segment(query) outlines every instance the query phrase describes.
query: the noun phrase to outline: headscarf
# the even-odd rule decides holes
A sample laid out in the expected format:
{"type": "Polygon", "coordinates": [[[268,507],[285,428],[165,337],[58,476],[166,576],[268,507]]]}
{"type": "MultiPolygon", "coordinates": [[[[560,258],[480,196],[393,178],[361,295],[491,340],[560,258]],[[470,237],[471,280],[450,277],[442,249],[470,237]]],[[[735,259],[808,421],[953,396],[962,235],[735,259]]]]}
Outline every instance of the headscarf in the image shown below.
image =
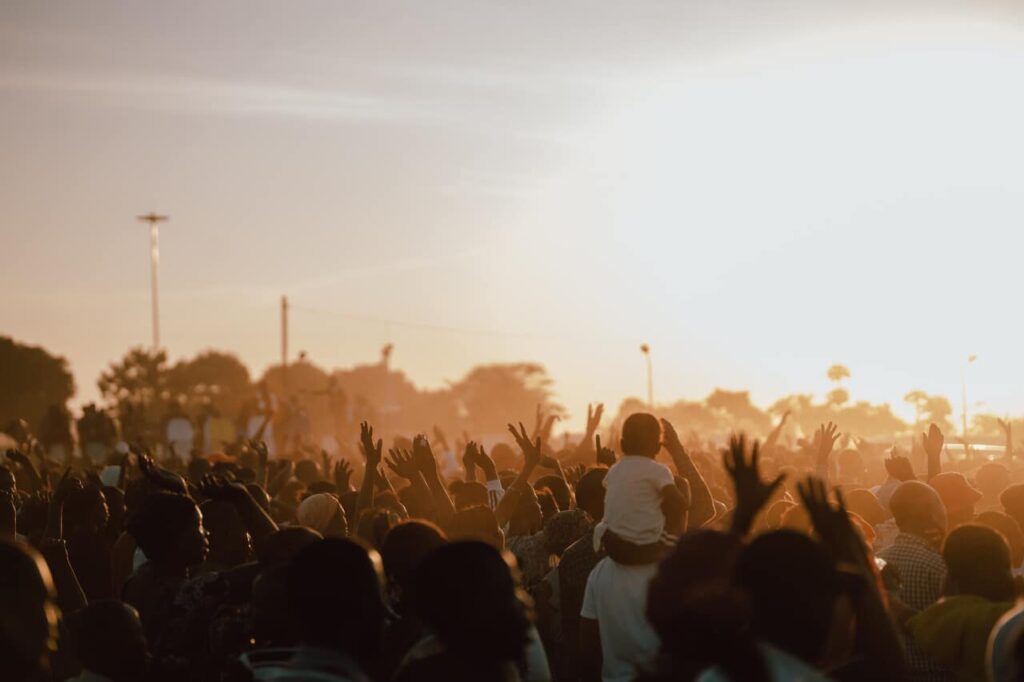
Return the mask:
{"type": "Polygon", "coordinates": [[[332,495],[325,493],[320,493],[309,496],[301,502],[296,511],[296,518],[299,524],[310,528],[322,534],[327,530],[332,520],[339,514],[343,513],[339,501],[332,495]]]}

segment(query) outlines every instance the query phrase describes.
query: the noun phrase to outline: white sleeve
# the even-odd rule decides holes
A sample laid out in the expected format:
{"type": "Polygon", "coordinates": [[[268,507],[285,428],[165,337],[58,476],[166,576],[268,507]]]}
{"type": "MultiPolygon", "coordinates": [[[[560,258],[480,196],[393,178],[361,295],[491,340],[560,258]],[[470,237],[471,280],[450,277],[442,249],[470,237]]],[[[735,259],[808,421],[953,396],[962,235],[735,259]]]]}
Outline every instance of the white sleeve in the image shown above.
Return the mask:
{"type": "Polygon", "coordinates": [[[486,484],[489,506],[492,510],[496,510],[505,492],[500,480],[488,480],[486,484]]]}

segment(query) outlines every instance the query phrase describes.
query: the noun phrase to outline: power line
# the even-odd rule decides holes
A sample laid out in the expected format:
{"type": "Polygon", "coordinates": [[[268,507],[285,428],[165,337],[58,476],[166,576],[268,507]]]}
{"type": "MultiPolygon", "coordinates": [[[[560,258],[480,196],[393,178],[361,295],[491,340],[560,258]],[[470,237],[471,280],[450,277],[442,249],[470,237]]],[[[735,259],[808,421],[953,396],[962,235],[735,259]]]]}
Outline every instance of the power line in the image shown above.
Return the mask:
{"type": "Polygon", "coordinates": [[[418,322],[403,321],[364,315],[354,314],[328,310],[302,305],[290,304],[290,309],[321,315],[356,321],[397,326],[434,332],[464,335],[487,336],[502,338],[529,338],[547,340],[557,338],[552,336],[530,333],[512,332],[449,326],[418,322]]]}

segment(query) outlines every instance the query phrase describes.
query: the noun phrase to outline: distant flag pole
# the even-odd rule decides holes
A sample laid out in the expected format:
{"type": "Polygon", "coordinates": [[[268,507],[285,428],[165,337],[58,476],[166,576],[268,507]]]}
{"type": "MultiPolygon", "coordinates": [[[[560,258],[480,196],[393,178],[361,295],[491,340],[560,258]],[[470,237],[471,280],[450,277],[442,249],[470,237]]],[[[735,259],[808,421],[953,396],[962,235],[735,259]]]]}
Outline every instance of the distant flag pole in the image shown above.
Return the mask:
{"type": "Polygon", "coordinates": [[[158,227],[159,223],[168,221],[170,217],[166,215],[160,215],[153,212],[138,216],[138,220],[149,224],[150,230],[151,291],[152,325],[152,340],[154,352],[159,351],[160,347],[159,326],[158,285],[159,250],[158,235],[158,227]]]}

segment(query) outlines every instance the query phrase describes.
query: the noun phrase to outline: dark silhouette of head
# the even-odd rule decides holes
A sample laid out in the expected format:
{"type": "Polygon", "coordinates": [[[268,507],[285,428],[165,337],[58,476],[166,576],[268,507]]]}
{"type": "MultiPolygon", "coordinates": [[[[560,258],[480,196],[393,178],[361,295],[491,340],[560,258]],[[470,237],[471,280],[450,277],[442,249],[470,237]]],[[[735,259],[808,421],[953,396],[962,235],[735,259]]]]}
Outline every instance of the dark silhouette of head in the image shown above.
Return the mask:
{"type": "Polygon", "coordinates": [[[438,548],[425,558],[417,571],[416,586],[416,607],[421,619],[435,631],[449,653],[463,660],[478,662],[483,669],[500,662],[517,661],[523,656],[529,624],[526,606],[506,557],[486,543],[475,541],[457,541],[438,548]]]}
{"type": "Polygon", "coordinates": [[[326,538],[306,547],[292,557],[287,576],[290,610],[296,633],[302,643],[337,650],[360,662],[366,670],[374,666],[379,655],[385,613],[381,592],[380,556],[360,543],[348,539],[326,538]]]}
{"type": "Polygon", "coordinates": [[[252,549],[251,539],[243,520],[234,505],[222,500],[209,500],[199,505],[203,516],[203,524],[209,535],[210,550],[208,560],[212,564],[222,568],[229,568],[237,566],[249,560],[252,549]]]}
{"type": "Polygon", "coordinates": [[[750,618],[749,608],[733,587],[732,581],[736,563],[743,545],[741,540],[732,534],[709,530],[699,530],[680,537],[674,549],[660,564],[649,586],[646,612],[648,620],[659,635],[665,672],[692,679],[708,666],[719,665],[734,679],[755,679],[764,671],[745,627],[750,618]]]}
{"type": "Polygon", "coordinates": [[[390,529],[384,539],[381,549],[381,556],[388,587],[389,598],[394,608],[401,613],[408,608],[414,591],[416,570],[427,554],[448,542],[442,530],[432,523],[421,520],[410,520],[401,523],[390,529]]]}
{"type": "Polygon", "coordinates": [[[482,484],[476,481],[470,481],[466,482],[457,480],[452,482],[450,490],[454,504],[457,510],[488,504],[488,495],[487,488],[482,484]]]}
{"type": "Polygon", "coordinates": [[[128,530],[149,560],[159,567],[174,570],[183,569],[200,564],[206,557],[209,547],[201,513],[191,498],[176,493],[161,492],[146,496],[140,508],[129,521],[128,530]]]}
{"type": "Polygon", "coordinates": [[[251,610],[253,634],[256,648],[289,647],[294,645],[296,641],[295,631],[289,614],[288,575],[289,566],[285,565],[276,565],[260,572],[252,583],[251,610]]]}
{"type": "Polygon", "coordinates": [[[287,564],[293,556],[306,547],[324,539],[319,533],[311,529],[300,526],[282,528],[269,534],[256,545],[256,552],[259,563],[265,568],[287,564]]]}
{"type": "Polygon", "coordinates": [[[56,652],[58,611],[56,604],[56,595],[48,568],[41,556],[28,546],[0,540],[0,644],[0,666],[4,679],[14,682],[30,682],[49,669],[49,656],[56,652]]]}
{"type": "Polygon", "coordinates": [[[994,601],[1013,601],[1015,594],[1014,584],[1010,561],[1010,550],[1004,537],[995,530],[979,524],[965,524],[954,529],[947,535],[942,547],[942,554],[948,568],[946,591],[948,594],[975,595],[994,601]]]}
{"type": "Polygon", "coordinates": [[[77,646],[78,659],[85,670],[102,675],[116,682],[136,682],[145,679],[149,661],[148,646],[138,612],[131,606],[117,600],[100,600],[89,604],[85,609],[74,614],[71,619],[71,626],[77,646]]]}
{"type": "Polygon", "coordinates": [[[946,522],[945,508],[937,492],[927,484],[917,481],[908,481],[901,484],[894,492],[890,498],[889,506],[898,527],[901,531],[937,541],[946,531],[946,522]]]}
{"type": "Polygon", "coordinates": [[[1024,528],[1024,483],[1018,483],[1009,486],[1002,491],[999,498],[1005,512],[1016,520],[1023,530],[1024,528]]]}
{"type": "Polygon", "coordinates": [[[553,475],[546,475],[537,479],[534,483],[534,487],[536,491],[546,490],[550,492],[557,506],[557,511],[564,511],[572,508],[572,492],[565,480],[559,476],[553,475]]]}
{"type": "Polygon", "coordinates": [[[648,413],[634,413],[628,417],[623,424],[620,444],[623,453],[630,455],[638,455],[652,458],[656,456],[661,448],[661,426],[656,417],[648,413]]]}
{"type": "Polygon", "coordinates": [[[452,540],[475,540],[487,543],[499,551],[504,551],[504,536],[493,510],[486,506],[481,505],[456,512],[446,523],[447,536],[452,540]]]}
{"type": "Polygon", "coordinates": [[[576,485],[576,500],[578,508],[582,509],[593,520],[601,520],[604,515],[604,500],[605,496],[604,479],[608,470],[604,467],[596,467],[585,472],[576,485]]]}
{"type": "Polygon", "coordinates": [[[1001,534],[1007,542],[1010,549],[1012,566],[1018,567],[1024,564],[1024,533],[1015,519],[1007,514],[995,511],[986,511],[976,516],[976,523],[989,527],[1001,534]]]}
{"type": "Polygon", "coordinates": [[[754,635],[811,664],[817,663],[823,655],[832,629],[836,600],[840,593],[840,584],[835,564],[824,547],[804,534],[787,530],[777,530],[758,536],[742,551],[738,559],[736,573],[737,583],[748,597],[753,612],[752,623],[754,635]]]}
{"type": "Polygon", "coordinates": [[[541,530],[543,526],[544,512],[536,492],[531,486],[523,486],[509,523],[509,537],[531,535],[541,530]]]}

